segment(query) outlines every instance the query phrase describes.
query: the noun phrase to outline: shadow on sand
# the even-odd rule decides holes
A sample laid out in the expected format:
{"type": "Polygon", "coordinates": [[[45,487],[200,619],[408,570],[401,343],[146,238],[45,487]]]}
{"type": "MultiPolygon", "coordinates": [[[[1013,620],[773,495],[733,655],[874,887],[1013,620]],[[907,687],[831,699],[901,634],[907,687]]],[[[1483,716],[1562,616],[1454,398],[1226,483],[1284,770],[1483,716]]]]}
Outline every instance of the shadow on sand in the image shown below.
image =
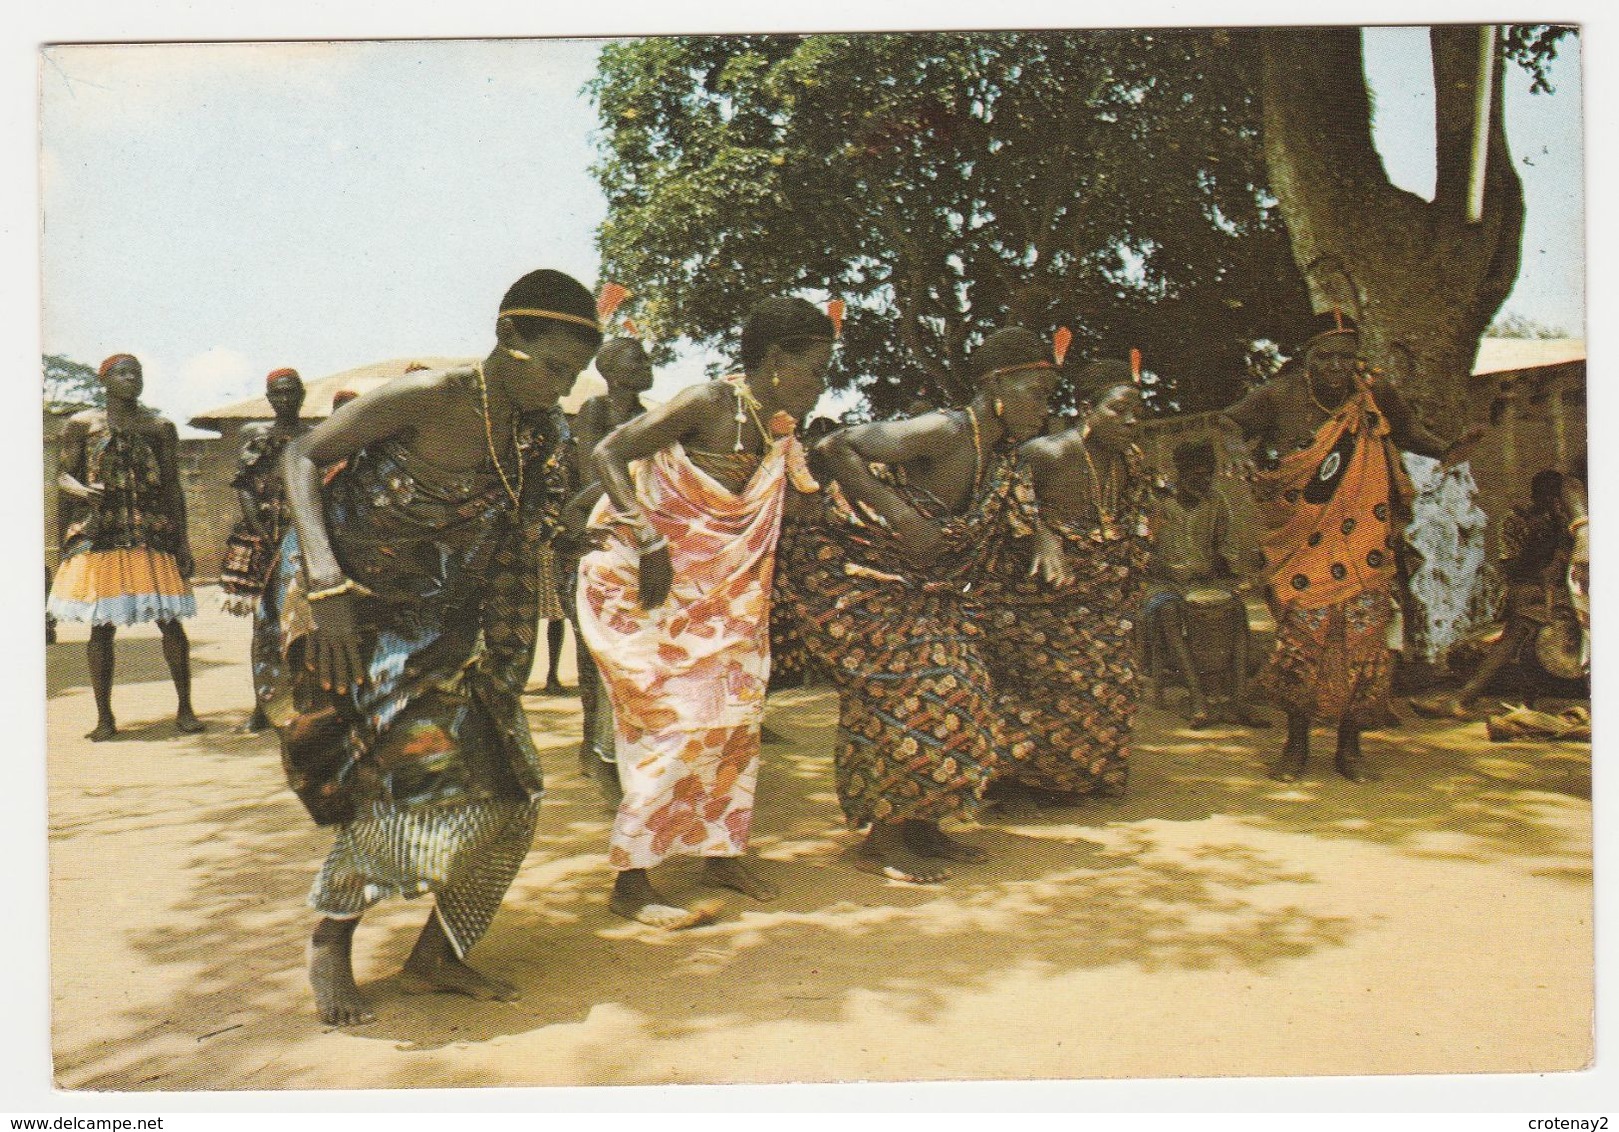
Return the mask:
{"type": "MultiPolygon", "coordinates": [[[[579,1054],[592,1083],[652,1083],[657,1070],[636,1060],[644,1041],[783,1019],[835,1021],[872,995],[906,1018],[927,1023],[960,998],[1016,971],[1056,972],[1103,968],[1264,970],[1345,943],[1377,918],[1325,915],[1307,908],[1316,876],[1236,836],[1241,829],[1362,842],[1481,860],[1524,854],[1589,877],[1589,858],[1567,847],[1551,811],[1589,788],[1589,749],[1483,745],[1455,724],[1370,736],[1366,747],[1388,777],[1375,787],[1356,787],[1331,775],[1330,759],[1307,781],[1285,788],[1262,777],[1261,765],[1278,732],[1182,731],[1168,714],[1143,713],[1130,798],[1046,812],[1036,821],[987,825],[968,835],[995,855],[938,888],[884,883],[849,868],[842,855],[857,837],[840,827],[829,762],[837,706],[831,693],[810,688],[773,696],[768,724],[788,742],[766,746],[753,844],[783,896],[766,906],[730,893],[720,923],[671,936],[622,921],[606,912],[608,814],[574,764],[577,700],[530,698],[531,718],[552,772],[533,851],[473,962],[522,988],[521,1002],[489,1005],[446,996],[404,997],[392,976],[431,905],[425,900],[387,905],[369,915],[357,938],[358,971],[380,1018],[352,1038],[420,1052],[580,1022],[605,1005],[631,1013],[631,1032],[579,1054]],[[1175,831],[1222,816],[1191,845],[1175,831]]],[[[237,783],[226,803],[195,811],[152,786],[119,794],[114,831],[178,814],[196,825],[185,895],[167,925],[134,936],[144,960],[186,972],[159,1014],[146,1005],[116,1023],[129,1039],[57,1050],[58,1081],[76,1088],[299,1088],[304,1078],[278,1065],[279,1051],[318,1028],[302,978],[303,945],[312,920],[302,900],[328,841],[275,779],[274,739],[213,734],[172,743],[191,777],[237,783]]],[[[408,1072],[349,1082],[354,1088],[457,1085],[442,1061],[428,1058],[408,1072]]],[[[673,862],[654,876],[671,898],[691,898],[696,865],[673,862]]]]}

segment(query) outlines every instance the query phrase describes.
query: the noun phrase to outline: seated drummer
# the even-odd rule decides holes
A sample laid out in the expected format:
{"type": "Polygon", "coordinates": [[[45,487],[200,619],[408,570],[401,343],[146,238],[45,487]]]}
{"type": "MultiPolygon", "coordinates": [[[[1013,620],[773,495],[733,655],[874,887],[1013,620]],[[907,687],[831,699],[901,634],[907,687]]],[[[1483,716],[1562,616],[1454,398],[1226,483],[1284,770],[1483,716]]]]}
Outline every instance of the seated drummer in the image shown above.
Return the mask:
{"type": "Polygon", "coordinates": [[[1576,613],[1569,592],[1569,572],[1583,554],[1582,528],[1586,527],[1586,499],[1583,485],[1574,477],[1549,468],[1536,474],[1531,481],[1529,506],[1516,508],[1503,520],[1498,563],[1506,584],[1502,634],[1471,677],[1454,695],[1436,695],[1410,700],[1412,708],[1424,716],[1472,719],[1478,698],[1496,675],[1534,640],[1544,626],[1560,619],[1575,619],[1576,613]]]}
{"type": "Polygon", "coordinates": [[[1161,707],[1165,666],[1180,670],[1189,693],[1188,710],[1193,729],[1213,723],[1208,707],[1209,691],[1196,656],[1211,651],[1227,659],[1219,690],[1230,690],[1230,714],[1235,721],[1252,726],[1265,726],[1247,703],[1249,632],[1246,608],[1237,591],[1236,569],[1241,560],[1228,504],[1213,488],[1217,460],[1211,442],[1203,441],[1179,445],[1173,455],[1177,475],[1173,487],[1155,494],[1151,522],[1154,544],[1142,617],[1148,672],[1161,707]],[[1188,597],[1211,615],[1188,617],[1188,597]],[[1219,639],[1198,639],[1198,634],[1219,634],[1219,639]]]}

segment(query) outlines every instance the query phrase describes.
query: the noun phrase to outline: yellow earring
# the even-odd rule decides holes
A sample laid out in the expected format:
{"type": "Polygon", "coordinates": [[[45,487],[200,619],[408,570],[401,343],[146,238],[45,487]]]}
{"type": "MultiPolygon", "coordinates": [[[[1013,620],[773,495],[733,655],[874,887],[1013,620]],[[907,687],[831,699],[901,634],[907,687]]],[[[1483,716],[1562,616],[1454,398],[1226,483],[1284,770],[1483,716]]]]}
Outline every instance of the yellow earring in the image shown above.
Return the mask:
{"type": "Polygon", "coordinates": [[[773,371],[772,382],[772,386],[779,386],[781,382],[779,371],[773,371]]]}
{"type": "Polygon", "coordinates": [[[1002,417],[1004,410],[1003,402],[999,397],[993,400],[993,412],[997,419],[1002,417]]]}
{"type": "Polygon", "coordinates": [[[503,347],[504,352],[513,358],[520,361],[528,361],[532,360],[531,355],[507,347],[503,347]]]}

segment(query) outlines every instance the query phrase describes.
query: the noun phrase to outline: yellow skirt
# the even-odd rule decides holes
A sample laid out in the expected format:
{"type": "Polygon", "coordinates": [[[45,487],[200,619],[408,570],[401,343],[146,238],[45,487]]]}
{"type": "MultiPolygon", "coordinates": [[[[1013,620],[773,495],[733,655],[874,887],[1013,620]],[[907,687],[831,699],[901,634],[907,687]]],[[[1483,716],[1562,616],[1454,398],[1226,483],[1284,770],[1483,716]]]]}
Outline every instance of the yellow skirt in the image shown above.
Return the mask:
{"type": "Polygon", "coordinates": [[[48,612],[57,620],[87,622],[97,625],[127,626],[147,621],[164,621],[195,616],[196,606],[190,584],[181,576],[175,555],[138,546],[134,548],[84,552],[62,562],[55,573],[47,605],[48,612]]]}

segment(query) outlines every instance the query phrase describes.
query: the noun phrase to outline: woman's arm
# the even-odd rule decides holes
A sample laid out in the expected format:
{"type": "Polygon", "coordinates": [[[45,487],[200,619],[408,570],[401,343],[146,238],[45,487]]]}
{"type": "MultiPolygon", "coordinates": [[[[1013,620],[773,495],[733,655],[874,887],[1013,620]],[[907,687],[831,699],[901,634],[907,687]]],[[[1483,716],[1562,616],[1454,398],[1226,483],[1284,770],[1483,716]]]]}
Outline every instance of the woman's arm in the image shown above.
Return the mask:
{"type": "Polygon", "coordinates": [[[1588,594],[1590,586],[1588,501],[1585,485],[1571,475],[1564,474],[1562,481],[1561,497],[1564,511],[1569,520],[1568,530],[1572,540],[1569,569],[1569,583],[1581,594],[1588,594]]]}
{"type": "Polygon", "coordinates": [[[577,478],[581,488],[587,487],[596,481],[597,476],[591,460],[596,449],[609,430],[607,426],[609,408],[606,395],[587,400],[574,419],[572,430],[575,444],[575,461],[577,478]]]}
{"type": "Polygon", "coordinates": [[[1481,425],[1465,430],[1454,442],[1447,442],[1424,425],[1393,386],[1384,381],[1373,386],[1373,397],[1388,419],[1391,438],[1399,449],[1440,461],[1447,467],[1465,460],[1472,449],[1486,431],[1481,425]]]}
{"type": "Polygon", "coordinates": [[[889,525],[910,558],[918,565],[928,565],[936,558],[943,537],[939,524],[925,518],[897,491],[870,473],[870,463],[901,466],[935,457],[943,446],[957,438],[958,426],[950,416],[938,411],[907,420],[880,422],[851,426],[832,433],[818,444],[816,450],[848,499],[872,508],[889,525]]]}
{"type": "Polygon", "coordinates": [[[640,556],[637,599],[643,609],[657,609],[666,600],[672,580],[672,569],[666,540],[656,531],[637,499],[629,468],[631,461],[647,458],[673,445],[688,440],[719,413],[730,416],[732,396],[715,381],[688,388],[667,403],[615,428],[597,445],[590,461],[603,489],[612,502],[618,520],[631,528],[640,556]]]}
{"type": "Polygon", "coordinates": [[[344,404],[332,415],[289,443],[281,459],[288,508],[299,536],[307,582],[312,593],[343,584],[343,572],[332,551],[321,502],[321,468],[353,455],[365,446],[385,438],[409,434],[418,420],[437,409],[440,374],[428,380],[405,378],[383,386],[367,396],[344,404]]]}
{"type": "Polygon", "coordinates": [[[1227,458],[1228,473],[1244,478],[1252,476],[1256,470],[1251,449],[1251,442],[1268,434],[1274,429],[1276,414],[1274,382],[1269,382],[1249,393],[1236,403],[1213,417],[1213,424],[1220,436],[1227,458]]]}
{"type": "Polygon", "coordinates": [[[360,657],[357,621],[348,582],[332,550],[321,499],[321,467],[348,457],[370,443],[411,432],[415,422],[442,410],[439,393],[444,375],[427,378],[403,378],[346,404],[321,423],[288,444],[282,464],[288,507],[299,538],[315,630],[312,660],[322,686],[341,693],[365,679],[365,667],[360,657]]]}

